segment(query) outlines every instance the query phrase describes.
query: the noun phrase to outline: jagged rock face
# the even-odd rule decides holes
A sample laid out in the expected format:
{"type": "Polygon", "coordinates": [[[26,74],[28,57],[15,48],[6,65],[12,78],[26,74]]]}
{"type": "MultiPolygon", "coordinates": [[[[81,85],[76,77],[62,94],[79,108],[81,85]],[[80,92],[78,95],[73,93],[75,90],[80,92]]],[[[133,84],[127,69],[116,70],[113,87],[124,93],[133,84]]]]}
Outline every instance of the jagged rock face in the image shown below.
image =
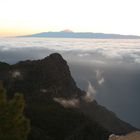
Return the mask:
{"type": "MultiPolygon", "coordinates": [[[[4,63],[0,63],[0,81],[2,81],[7,90],[9,97],[13,95],[16,91],[24,94],[26,99],[27,104],[26,113],[31,120],[33,128],[34,128],[31,133],[30,139],[33,140],[38,139],[32,137],[37,130],[39,136],[44,134],[44,140],[56,134],[56,129],[52,132],[49,128],[54,129],[52,126],[59,129],[61,120],[65,125],[62,125],[60,130],[57,131],[63,130],[67,132],[64,136],[70,131],[72,133],[67,138],[67,139],[61,136],[61,140],[65,139],[68,140],[78,140],[87,139],[85,140],[96,138],[96,140],[105,140],[110,133],[117,133],[115,134],[123,133],[127,133],[136,130],[135,128],[117,118],[114,113],[99,105],[98,105],[96,101],[86,102],[83,98],[87,92],[82,91],[77,87],[75,82],[72,77],[68,66],[66,61],[62,57],[60,54],[55,53],[41,60],[27,61],[20,62],[13,65],[9,65],[4,63]],[[70,104],[74,98],[74,100],[79,105],[76,109],[77,114],[74,113],[75,109],[74,108],[69,112],[67,108],[65,108],[58,102],[60,98],[63,99],[63,103],[66,103],[66,100],[68,100],[70,104]],[[91,129],[91,133],[82,133],[87,127],[91,129]],[[93,133],[94,129],[96,130],[96,126],[98,134],[103,136],[101,137],[96,137],[97,135],[93,133]],[[80,136],[81,134],[82,139],[78,139],[74,138],[77,137],[76,132],[80,136]],[[82,119],[82,112],[87,116],[82,119]],[[90,120],[91,119],[93,124],[89,126],[90,120]],[[70,121],[69,122],[67,127],[66,121],[70,121]],[[71,128],[70,124],[75,124],[71,128]],[[88,120],[88,116],[90,119],[86,122],[86,118],[88,120]],[[68,130],[63,128],[68,128],[66,127],[70,128],[68,130]],[[55,120],[59,120],[58,121],[54,123],[55,120]],[[82,129],[80,128],[82,124],[82,129]],[[81,122],[77,121],[81,120],[81,122]]],[[[58,137],[60,136],[58,133],[58,137]]]]}
{"type": "Polygon", "coordinates": [[[56,53],[47,57],[42,60],[32,61],[28,61],[20,62],[14,65],[10,66],[7,72],[1,75],[5,75],[6,79],[4,79],[7,87],[8,91],[13,93],[16,92],[21,92],[25,94],[28,94],[28,96],[37,96],[43,94],[45,94],[45,96],[60,97],[70,98],[74,97],[78,97],[81,93],[81,91],[77,88],[75,83],[72,77],[71,76],[68,66],[66,62],[62,57],[62,56],[56,53]]]}

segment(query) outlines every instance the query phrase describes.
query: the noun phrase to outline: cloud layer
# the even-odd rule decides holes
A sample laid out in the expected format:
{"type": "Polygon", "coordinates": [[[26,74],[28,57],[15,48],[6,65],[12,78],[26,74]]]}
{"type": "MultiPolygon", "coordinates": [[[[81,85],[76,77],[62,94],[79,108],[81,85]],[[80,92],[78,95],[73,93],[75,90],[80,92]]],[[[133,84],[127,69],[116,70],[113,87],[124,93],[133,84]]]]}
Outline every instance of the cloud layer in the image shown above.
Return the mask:
{"type": "Polygon", "coordinates": [[[11,63],[15,63],[19,60],[28,59],[35,59],[42,58],[49,54],[49,53],[56,52],[60,52],[65,58],[66,59],[70,61],[77,61],[82,62],[97,63],[103,64],[110,63],[134,63],[139,64],[140,62],[140,40],[124,40],[126,39],[120,40],[104,40],[98,39],[100,40],[88,39],[56,39],[34,38],[0,38],[0,60],[6,61],[11,63]]]}

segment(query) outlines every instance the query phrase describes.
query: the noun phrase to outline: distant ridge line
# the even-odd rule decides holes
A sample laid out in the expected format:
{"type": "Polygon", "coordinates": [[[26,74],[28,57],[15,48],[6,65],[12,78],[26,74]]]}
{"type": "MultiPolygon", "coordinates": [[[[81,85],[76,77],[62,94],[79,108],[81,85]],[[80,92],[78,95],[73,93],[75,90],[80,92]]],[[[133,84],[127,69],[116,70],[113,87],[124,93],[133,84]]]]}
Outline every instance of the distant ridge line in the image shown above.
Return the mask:
{"type": "Polygon", "coordinates": [[[91,39],[89,38],[93,39],[91,38],[95,39],[93,38],[98,39],[140,39],[140,36],[134,35],[129,35],[113,34],[98,33],[86,32],[73,32],[69,30],[63,30],[65,31],[55,32],[43,32],[29,35],[21,36],[16,36],[19,37],[39,37],[54,38],[88,38],[91,39]]]}

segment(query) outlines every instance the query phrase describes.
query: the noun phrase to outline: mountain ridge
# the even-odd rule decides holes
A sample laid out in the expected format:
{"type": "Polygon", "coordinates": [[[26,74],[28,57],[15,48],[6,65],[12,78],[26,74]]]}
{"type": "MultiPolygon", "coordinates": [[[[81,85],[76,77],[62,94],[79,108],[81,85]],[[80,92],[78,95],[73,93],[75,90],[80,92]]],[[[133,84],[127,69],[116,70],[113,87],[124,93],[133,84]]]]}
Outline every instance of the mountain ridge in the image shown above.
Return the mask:
{"type": "Polygon", "coordinates": [[[32,130],[29,136],[29,140],[45,140],[49,139],[56,140],[81,140],[85,138],[87,140],[95,139],[98,140],[107,140],[108,134],[125,134],[137,130],[137,129],[125,122],[120,120],[115,114],[108,110],[104,107],[100,105],[94,100],[90,102],[85,101],[86,92],[79,89],[76,84],[70,73],[69,67],[66,62],[60,54],[54,53],[40,60],[30,60],[18,62],[18,63],[13,65],[9,65],[4,63],[0,63],[0,81],[2,81],[4,86],[7,90],[8,96],[9,98],[14,95],[15,92],[23,93],[27,102],[27,106],[25,110],[27,115],[31,120],[32,130]],[[63,134],[59,134],[62,130],[63,134]],[[41,139],[41,135],[45,136],[41,139]]]}
{"type": "Polygon", "coordinates": [[[140,39],[140,36],[134,35],[129,35],[113,34],[101,33],[85,32],[73,32],[70,30],[63,30],[65,31],[53,32],[51,31],[47,32],[43,32],[29,35],[21,36],[17,36],[20,37],[39,37],[54,38],[90,38],[88,39],[92,38],[95,39],[93,38],[98,39],[140,39]]]}

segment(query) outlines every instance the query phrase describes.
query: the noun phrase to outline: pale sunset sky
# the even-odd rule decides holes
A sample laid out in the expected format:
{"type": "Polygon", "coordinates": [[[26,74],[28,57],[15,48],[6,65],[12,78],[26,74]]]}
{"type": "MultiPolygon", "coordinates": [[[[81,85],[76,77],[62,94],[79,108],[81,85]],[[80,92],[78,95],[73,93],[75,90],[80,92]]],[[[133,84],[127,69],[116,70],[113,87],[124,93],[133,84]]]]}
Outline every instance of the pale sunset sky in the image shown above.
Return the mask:
{"type": "Polygon", "coordinates": [[[10,36],[30,34],[41,32],[54,31],[60,31],[65,29],[69,29],[75,32],[95,32],[110,33],[127,34],[140,35],[140,0],[0,0],[0,36],[10,36]]]}

